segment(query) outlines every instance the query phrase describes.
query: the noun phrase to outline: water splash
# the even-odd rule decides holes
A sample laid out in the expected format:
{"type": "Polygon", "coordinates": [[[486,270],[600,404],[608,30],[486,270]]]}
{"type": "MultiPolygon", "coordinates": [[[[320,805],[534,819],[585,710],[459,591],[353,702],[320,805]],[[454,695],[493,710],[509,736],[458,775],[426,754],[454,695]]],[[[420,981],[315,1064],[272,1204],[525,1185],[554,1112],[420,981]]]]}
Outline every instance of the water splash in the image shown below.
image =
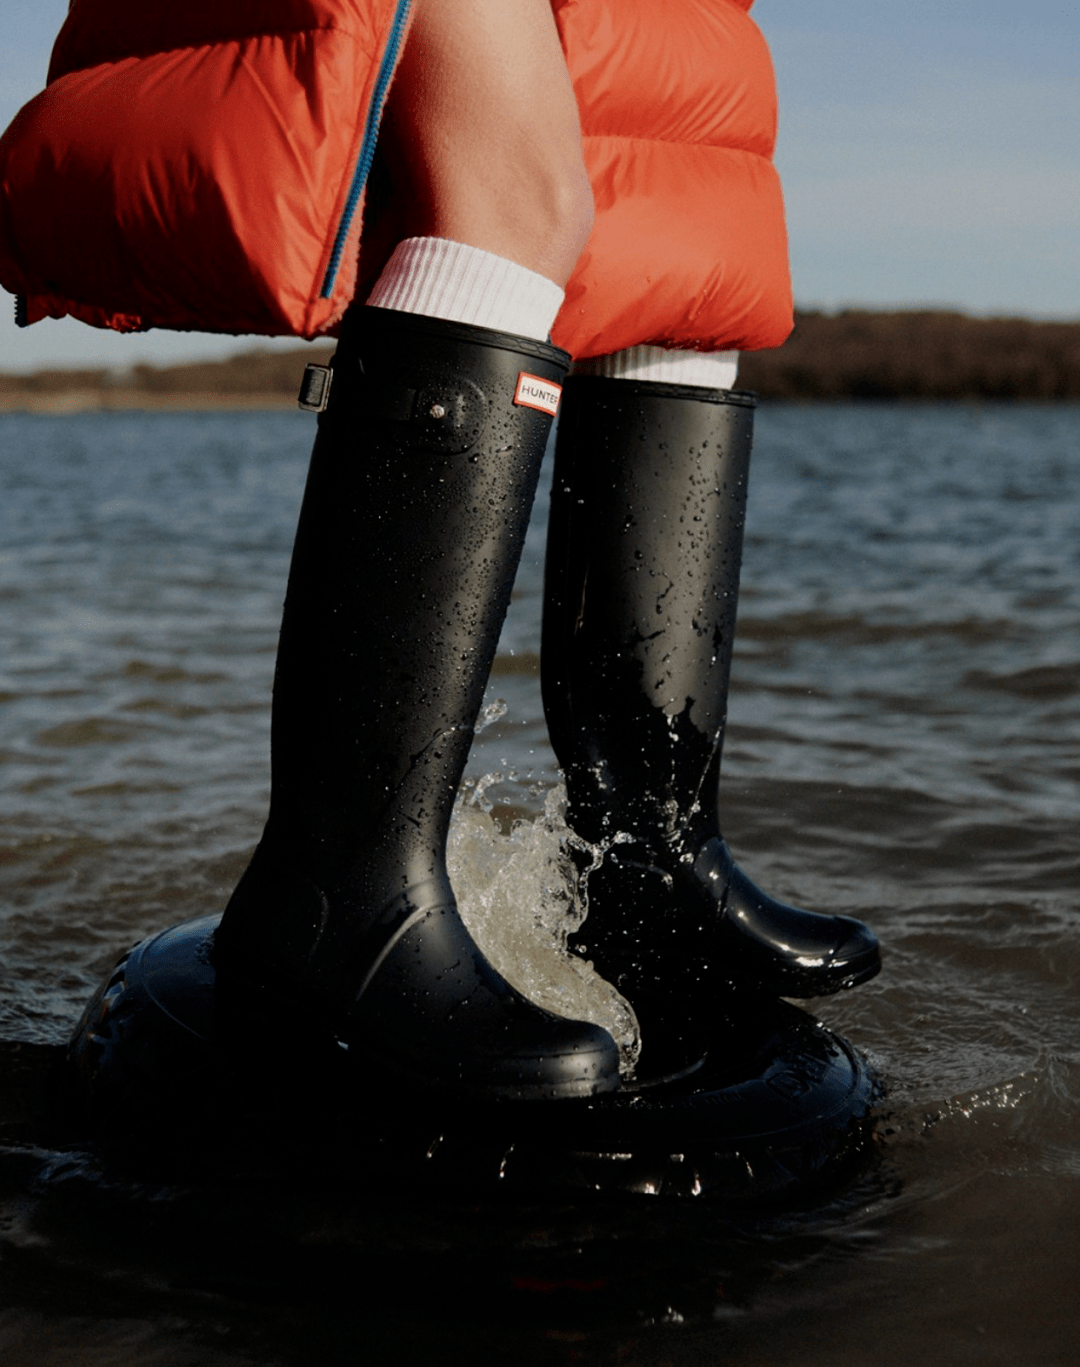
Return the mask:
{"type": "Polygon", "coordinates": [[[464,786],[455,807],[448,844],[448,868],[463,920],[494,967],[523,994],[554,1014],[598,1024],[610,1032],[619,1048],[621,1071],[631,1073],[641,1047],[637,1023],[630,1005],[586,961],[568,951],[567,938],[585,918],[575,895],[568,849],[574,837],[565,823],[566,791],[561,784],[546,793],[542,815],[514,820],[508,832],[502,830],[492,814],[491,790],[504,776],[491,774],[464,786]]]}
{"type": "Polygon", "coordinates": [[[475,734],[479,734],[504,716],[508,710],[508,704],[501,698],[492,701],[484,706],[479,716],[474,729],[475,734]]]}

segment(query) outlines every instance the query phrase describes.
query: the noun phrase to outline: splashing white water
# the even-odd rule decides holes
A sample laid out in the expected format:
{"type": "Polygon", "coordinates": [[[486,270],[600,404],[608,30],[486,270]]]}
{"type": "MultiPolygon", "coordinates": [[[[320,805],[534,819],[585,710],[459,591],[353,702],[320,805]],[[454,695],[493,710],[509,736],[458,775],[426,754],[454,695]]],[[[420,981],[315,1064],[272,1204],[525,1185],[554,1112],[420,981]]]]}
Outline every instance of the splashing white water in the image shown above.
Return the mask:
{"type": "Polygon", "coordinates": [[[504,777],[496,772],[465,786],[458,798],[449,834],[448,861],[450,875],[463,919],[489,961],[518,990],[545,1009],[565,1017],[593,1022],[608,1030],[619,1046],[623,1073],[631,1072],[640,1049],[638,1026],[630,1005],[587,962],[567,950],[567,936],[581,924],[583,915],[576,902],[566,842],[573,838],[564,820],[566,793],[561,785],[547,792],[543,813],[532,819],[517,819],[505,834],[491,814],[490,789],[504,777]]]}

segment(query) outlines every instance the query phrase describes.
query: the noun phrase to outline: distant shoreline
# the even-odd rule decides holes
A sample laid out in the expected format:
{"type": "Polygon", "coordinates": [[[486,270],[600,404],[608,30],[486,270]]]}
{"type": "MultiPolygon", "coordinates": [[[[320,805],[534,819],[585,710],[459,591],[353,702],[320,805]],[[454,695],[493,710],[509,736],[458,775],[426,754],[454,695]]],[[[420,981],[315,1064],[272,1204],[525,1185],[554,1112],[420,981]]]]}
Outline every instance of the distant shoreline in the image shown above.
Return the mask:
{"type": "MultiPolygon", "coordinates": [[[[897,312],[849,310],[834,314],[797,310],[794,335],[777,350],[743,353],[738,384],[770,400],[1080,400],[1080,322],[1043,322],[1018,318],[973,318],[959,313],[928,310],[897,312]]],[[[274,352],[255,349],[224,360],[161,367],[141,364],[120,375],[104,369],[49,369],[26,375],[0,375],[0,412],[62,413],[144,410],[211,411],[290,408],[294,406],[304,364],[327,362],[333,346],[274,352]]]]}
{"type": "Polygon", "coordinates": [[[76,389],[62,392],[10,394],[0,390],[0,413],[15,412],[62,415],[95,412],[165,411],[246,411],[255,410],[286,411],[296,407],[296,399],[267,393],[236,394],[209,392],[192,392],[169,394],[156,394],[144,391],[76,389]]]}

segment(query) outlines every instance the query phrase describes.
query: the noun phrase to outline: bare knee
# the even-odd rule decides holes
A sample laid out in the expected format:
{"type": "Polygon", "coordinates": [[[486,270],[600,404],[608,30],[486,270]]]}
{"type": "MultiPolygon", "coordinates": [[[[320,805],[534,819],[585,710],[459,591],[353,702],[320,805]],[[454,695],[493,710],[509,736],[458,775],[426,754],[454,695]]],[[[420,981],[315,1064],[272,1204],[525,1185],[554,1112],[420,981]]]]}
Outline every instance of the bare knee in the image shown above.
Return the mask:
{"type": "Polygon", "coordinates": [[[582,151],[577,107],[548,0],[420,0],[387,107],[386,132],[391,164],[405,206],[405,233],[447,237],[503,255],[563,285],[569,277],[591,231],[594,209],[582,151]]]}
{"type": "Polygon", "coordinates": [[[472,181],[464,194],[457,194],[458,186],[448,187],[436,219],[437,235],[468,241],[516,261],[564,286],[585,246],[594,222],[594,203],[588,177],[582,162],[540,160],[480,182],[472,181]]]}
{"type": "Polygon", "coordinates": [[[594,223],[595,209],[591,186],[582,160],[575,166],[559,167],[550,180],[543,195],[535,194],[531,198],[539,201],[528,206],[532,217],[527,220],[523,204],[512,226],[524,245],[527,239],[533,263],[521,262],[563,285],[568,280],[586,244],[594,223]]]}

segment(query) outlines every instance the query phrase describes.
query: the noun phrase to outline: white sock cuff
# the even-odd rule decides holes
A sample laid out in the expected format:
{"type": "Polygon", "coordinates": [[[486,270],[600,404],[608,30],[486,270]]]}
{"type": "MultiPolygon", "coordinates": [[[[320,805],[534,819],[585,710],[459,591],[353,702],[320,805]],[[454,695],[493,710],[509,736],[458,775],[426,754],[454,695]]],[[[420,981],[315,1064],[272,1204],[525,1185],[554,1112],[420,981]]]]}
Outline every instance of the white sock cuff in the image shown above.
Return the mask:
{"type": "Polygon", "coordinates": [[[408,238],[397,245],[366,301],[369,305],[471,324],[541,341],[546,340],[565,294],[555,282],[513,261],[475,247],[436,237],[408,238]]]}
{"type": "Polygon", "coordinates": [[[673,350],[651,345],[640,345],[617,352],[574,362],[574,374],[585,374],[617,379],[638,380],[719,389],[732,389],[736,383],[739,357],[739,351],[705,352],[673,350]]]}

